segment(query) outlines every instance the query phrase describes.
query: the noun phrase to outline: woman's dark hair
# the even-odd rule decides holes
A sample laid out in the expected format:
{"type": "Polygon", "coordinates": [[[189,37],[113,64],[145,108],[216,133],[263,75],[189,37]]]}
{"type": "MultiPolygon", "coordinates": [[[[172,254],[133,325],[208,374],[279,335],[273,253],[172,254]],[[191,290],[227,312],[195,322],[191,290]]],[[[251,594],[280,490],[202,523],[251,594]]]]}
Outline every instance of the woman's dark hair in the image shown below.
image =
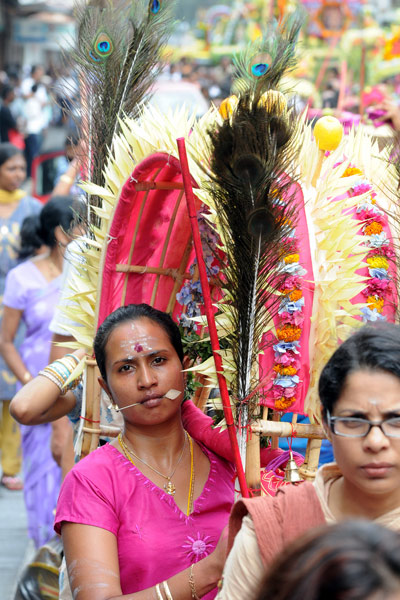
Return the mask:
{"type": "Polygon", "coordinates": [[[184,358],[182,343],[179,328],[168,314],[143,303],[144,304],[132,304],[118,308],[106,318],[97,331],[94,342],[94,351],[98,367],[102,377],[106,382],[107,378],[105,365],[106,361],[106,346],[110,335],[114,329],[124,322],[133,321],[143,318],[151,320],[162,328],[168,336],[182,364],[184,358]]]}
{"type": "Polygon", "coordinates": [[[364,326],[358,330],[344,342],[339,347],[333,354],[324,367],[319,378],[319,395],[325,416],[327,411],[332,413],[334,406],[340,397],[350,373],[362,370],[389,372],[400,379],[400,326],[392,323],[379,323],[364,326]]]}
{"type": "Polygon", "coordinates": [[[389,594],[400,590],[400,535],[375,523],[364,520],[353,520],[330,526],[324,526],[313,530],[293,543],[280,554],[269,570],[255,600],[366,600],[380,592],[379,598],[385,598],[389,594]]]}
{"type": "Polygon", "coordinates": [[[29,216],[25,218],[21,226],[20,235],[20,247],[18,255],[21,260],[33,256],[38,249],[44,245],[53,248],[56,244],[55,230],[59,225],[67,234],[72,225],[79,220],[80,205],[72,196],[53,196],[43,207],[41,211],[38,215],[29,216]]]}
{"type": "Polygon", "coordinates": [[[0,143],[0,167],[8,160],[14,156],[17,155],[22,155],[23,157],[23,151],[18,148],[12,144],[8,142],[2,142],[4,143],[0,143]]]}

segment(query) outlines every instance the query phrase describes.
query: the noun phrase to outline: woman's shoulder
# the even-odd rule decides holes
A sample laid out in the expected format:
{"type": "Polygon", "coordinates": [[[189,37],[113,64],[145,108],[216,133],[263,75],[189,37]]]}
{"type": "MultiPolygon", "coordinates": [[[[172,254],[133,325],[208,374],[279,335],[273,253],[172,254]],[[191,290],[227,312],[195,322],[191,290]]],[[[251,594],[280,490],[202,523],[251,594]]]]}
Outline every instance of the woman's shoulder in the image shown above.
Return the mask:
{"type": "Polygon", "coordinates": [[[43,206],[39,200],[29,195],[25,195],[20,202],[20,208],[26,213],[25,216],[32,214],[38,214],[41,210],[43,206]]]}
{"type": "Polygon", "coordinates": [[[84,487],[88,485],[91,486],[98,486],[103,489],[107,483],[111,487],[115,486],[120,474],[120,464],[124,458],[120,452],[110,444],[107,443],[98,448],[85,457],[80,459],[69,472],[65,478],[65,482],[77,484],[84,487]]]}
{"type": "Polygon", "coordinates": [[[111,444],[107,443],[93,451],[74,465],[72,472],[87,476],[91,478],[100,478],[109,470],[113,471],[117,462],[119,457],[122,456],[111,444]]]}
{"type": "Polygon", "coordinates": [[[33,282],[37,283],[37,280],[32,278],[32,274],[35,273],[36,268],[30,259],[28,259],[21,262],[11,269],[7,275],[7,286],[14,285],[20,286],[18,291],[21,291],[31,287],[33,282]]]}

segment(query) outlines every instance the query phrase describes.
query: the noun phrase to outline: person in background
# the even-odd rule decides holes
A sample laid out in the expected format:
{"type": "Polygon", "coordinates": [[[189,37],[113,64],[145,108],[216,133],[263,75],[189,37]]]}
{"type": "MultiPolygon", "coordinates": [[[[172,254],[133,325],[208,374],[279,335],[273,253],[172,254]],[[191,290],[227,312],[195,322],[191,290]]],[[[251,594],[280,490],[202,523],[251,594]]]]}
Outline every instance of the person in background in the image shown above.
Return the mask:
{"type": "Polygon", "coordinates": [[[1,98],[2,102],[0,108],[0,142],[10,142],[10,138],[9,136],[10,130],[17,130],[18,128],[17,122],[12,113],[10,107],[15,98],[15,92],[13,88],[7,85],[5,85],[1,90],[1,98]]]}
{"type": "Polygon", "coordinates": [[[361,520],[347,521],[331,526],[323,526],[312,531],[298,539],[279,555],[267,574],[255,600],[394,600],[400,597],[400,535],[370,521],[361,520]]]}
{"type": "Polygon", "coordinates": [[[32,163],[34,159],[39,153],[43,140],[42,133],[47,124],[45,117],[44,118],[43,106],[37,94],[38,87],[36,83],[32,87],[31,92],[26,99],[24,104],[25,136],[25,155],[27,166],[27,173],[28,177],[31,177],[32,171],[32,163]]]}
{"type": "MultiPolygon", "coordinates": [[[[22,227],[20,256],[24,261],[7,274],[3,301],[4,311],[0,336],[0,350],[8,366],[18,381],[18,389],[39,373],[40,369],[47,365],[50,351],[51,334],[49,330],[49,324],[59,297],[60,287],[60,278],[64,256],[64,249],[71,239],[69,233],[75,221],[78,209],[72,197],[53,197],[42,209],[39,215],[26,218],[22,227]],[[26,326],[25,338],[18,350],[15,344],[15,335],[22,320],[26,326]],[[36,254],[46,246],[49,251],[36,254]]],[[[34,427],[21,427],[22,441],[25,501],[28,517],[28,531],[36,546],[41,546],[52,537],[53,514],[61,481],[61,471],[51,455],[50,444],[51,425],[45,424],[34,427]]]]}
{"type": "Polygon", "coordinates": [[[363,326],[335,351],[323,369],[319,381],[319,394],[322,406],[322,418],[326,434],[332,445],[336,462],[323,465],[318,471],[314,483],[308,482],[282,488],[274,498],[263,497],[238,501],[232,511],[230,521],[230,553],[225,564],[222,588],[218,595],[218,600],[237,600],[254,595],[266,570],[283,547],[312,527],[326,523],[331,524],[350,518],[367,518],[399,532],[400,526],[400,325],[379,322],[374,325],[363,326]]]}
{"type": "MultiPolygon", "coordinates": [[[[37,200],[29,196],[21,187],[26,178],[26,164],[22,151],[9,143],[0,143],[0,303],[0,323],[3,315],[3,295],[7,273],[17,265],[20,228],[25,217],[39,213],[42,206],[37,200]]],[[[18,425],[12,418],[9,412],[10,399],[14,396],[16,388],[16,378],[12,372],[7,366],[0,352],[0,400],[1,404],[0,427],[0,445],[2,474],[0,484],[11,490],[20,490],[23,485],[19,475],[21,467],[20,444],[20,433],[18,425]]],[[[22,329],[16,336],[15,340],[16,346],[21,341],[22,329]]]]}

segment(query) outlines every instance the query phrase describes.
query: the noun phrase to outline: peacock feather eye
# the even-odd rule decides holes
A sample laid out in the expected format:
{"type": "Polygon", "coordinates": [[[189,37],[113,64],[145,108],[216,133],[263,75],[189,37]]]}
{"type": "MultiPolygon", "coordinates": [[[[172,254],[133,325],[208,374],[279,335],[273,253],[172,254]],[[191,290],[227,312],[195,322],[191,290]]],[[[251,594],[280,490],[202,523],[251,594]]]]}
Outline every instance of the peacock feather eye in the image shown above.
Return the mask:
{"type": "Polygon", "coordinates": [[[150,12],[155,15],[156,14],[158,13],[161,7],[161,0],[150,0],[149,9],[150,12]]]}
{"type": "Polygon", "coordinates": [[[257,77],[259,77],[265,74],[269,66],[267,63],[257,63],[251,67],[252,74],[257,77]]]}
{"type": "Polygon", "coordinates": [[[111,38],[107,34],[103,32],[98,35],[95,41],[93,49],[96,55],[102,59],[106,58],[112,54],[113,50],[113,44],[111,38]]]}
{"type": "Polygon", "coordinates": [[[101,62],[101,58],[97,57],[94,53],[92,49],[88,52],[89,59],[94,63],[98,63],[101,62]]]}
{"type": "Polygon", "coordinates": [[[266,74],[272,62],[272,59],[270,55],[264,53],[254,56],[252,59],[249,66],[249,71],[252,76],[257,77],[261,77],[266,74]]]}

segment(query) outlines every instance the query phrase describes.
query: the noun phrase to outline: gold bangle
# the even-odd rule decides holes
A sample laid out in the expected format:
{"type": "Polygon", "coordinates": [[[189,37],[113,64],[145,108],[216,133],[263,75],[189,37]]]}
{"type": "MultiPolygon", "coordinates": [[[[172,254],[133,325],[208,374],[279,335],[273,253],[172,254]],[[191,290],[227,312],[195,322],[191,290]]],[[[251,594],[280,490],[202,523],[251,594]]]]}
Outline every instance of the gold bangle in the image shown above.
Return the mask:
{"type": "Polygon", "coordinates": [[[169,588],[167,581],[164,581],[163,584],[164,591],[166,596],[167,600],[173,600],[173,597],[169,588]]]}
{"type": "Polygon", "coordinates": [[[191,592],[191,595],[194,600],[200,600],[200,599],[197,594],[196,591],[194,576],[193,570],[194,566],[194,564],[192,564],[190,568],[189,583],[190,588],[191,592]]]}
{"type": "Polygon", "coordinates": [[[25,384],[29,382],[32,378],[32,376],[30,372],[28,371],[26,371],[22,377],[21,382],[25,384]]]}
{"type": "Polygon", "coordinates": [[[156,592],[157,600],[164,600],[164,599],[161,593],[160,586],[159,584],[156,584],[155,588],[156,592]]]}
{"type": "Polygon", "coordinates": [[[65,182],[63,183],[71,184],[73,183],[73,179],[69,176],[65,174],[64,174],[60,176],[60,181],[65,182]]]}

